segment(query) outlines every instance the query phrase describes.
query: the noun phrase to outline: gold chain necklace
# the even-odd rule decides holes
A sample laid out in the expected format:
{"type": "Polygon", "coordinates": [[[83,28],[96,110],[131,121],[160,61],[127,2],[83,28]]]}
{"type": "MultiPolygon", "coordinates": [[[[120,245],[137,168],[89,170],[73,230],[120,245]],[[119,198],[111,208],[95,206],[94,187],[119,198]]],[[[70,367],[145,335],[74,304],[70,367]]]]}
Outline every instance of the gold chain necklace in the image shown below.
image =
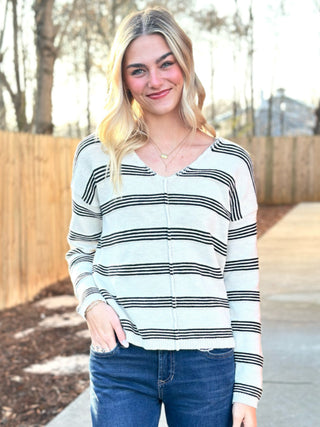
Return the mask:
{"type": "Polygon", "coordinates": [[[192,129],[191,130],[187,132],[187,133],[179,143],[168,153],[166,153],[162,152],[160,148],[150,136],[149,135],[149,140],[154,147],[158,150],[160,157],[166,167],[176,156],[180,150],[178,150],[173,158],[167,163],[163,160],[167,160],[179,147],[180,149],[182,145],[185,141],[189,135],[191,133],[192,129]]]}

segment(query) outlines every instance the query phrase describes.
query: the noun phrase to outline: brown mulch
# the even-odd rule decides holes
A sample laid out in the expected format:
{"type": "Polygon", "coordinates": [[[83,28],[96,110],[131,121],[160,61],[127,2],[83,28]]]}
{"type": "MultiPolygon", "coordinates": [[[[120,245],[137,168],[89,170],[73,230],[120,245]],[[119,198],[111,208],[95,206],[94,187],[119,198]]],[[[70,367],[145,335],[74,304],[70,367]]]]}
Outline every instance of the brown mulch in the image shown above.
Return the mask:
{"type": "MultiPolygon", "coordinates": [[[[63,308],[59,310],[51,310],[35,305],[34,302],[50,296],[73,294],[72,286],[69,280],[65,280],[45,288],[37,295],[33,301],[0,311],[0,344],[1,348],[0,359],[0,403],[1,413],[0,425],[26,427],[33,427],[44,426],[72,401],[89,385],[88,374],[58,376],[46,374],[33,374],[27,373],[22,369],[35,363],[39,363],[57,356],[69,356],[75,354],[88,354],[89,340],[78,338],[75,333],[86,328],[85,322],[79,326],[40,330],[36,330],[23,338],[18,339],[14,338],[14,334],[36,326],[45,317],[58,313],[62,314],[75,308],[63,308]]],[[[282,205],[280,206],[260,206],[258,216],[258,238],[262,235],[291,209],[291,205],[282,205]]]]}

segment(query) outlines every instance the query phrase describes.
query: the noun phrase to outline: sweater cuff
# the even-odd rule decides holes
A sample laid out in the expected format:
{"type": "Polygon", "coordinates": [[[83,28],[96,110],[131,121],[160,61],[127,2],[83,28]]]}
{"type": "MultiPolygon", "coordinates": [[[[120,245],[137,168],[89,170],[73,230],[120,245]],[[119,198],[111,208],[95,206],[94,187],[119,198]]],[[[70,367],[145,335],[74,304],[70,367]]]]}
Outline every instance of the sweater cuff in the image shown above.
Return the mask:
{"type": "Polygon", "coordinates": [[[102,301],[106,303],[106,302],[104,298],[99,292],[98,288],[97,287],[97,292],[92,293],[85,298],[78,306],[76,310],[82,316],[84,320],[86,320],[85,315],[87,309],[89,305],[95,301],[101,300],[102,301]]]}
{"type": "Polygon", "coordinates": [[[233,395],[233,403],[241,403],[252,407],[257,408],[259,400],[259,398],[255,397],[252,396],[244,393],[234,392],[233,395]]]}

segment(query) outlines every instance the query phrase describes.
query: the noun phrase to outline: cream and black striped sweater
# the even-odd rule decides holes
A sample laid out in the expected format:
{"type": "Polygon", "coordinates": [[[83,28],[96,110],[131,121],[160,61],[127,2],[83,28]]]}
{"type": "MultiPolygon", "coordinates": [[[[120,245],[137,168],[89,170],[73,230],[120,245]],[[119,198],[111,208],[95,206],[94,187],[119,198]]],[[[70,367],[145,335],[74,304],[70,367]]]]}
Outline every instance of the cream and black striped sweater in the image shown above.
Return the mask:
{"type": "Polygon", "coordinates": [[[261,394],[262,361],[258,280],[258,262],[256,244],[256,216],[257,206],[251,161],[245,150],[230,141],[218,138],[190,165],[172,176],[162,177],[146,166],[134,152],[126,156],[122,163],[122,195],[114,194],[107,167],[108,157],[98,139],[91,134],[79,144],[75,156],[72,184],[73,212],[68,239],[70,246],[67,258],[76,296],[79,300],[78,311],[82,316],[90,303],[98,299],[106,301],[116,310],[130,343],[149,349],[173,350],[235,347],[236,374],[234,390],[234,401],[256,406],[261,394]]]}

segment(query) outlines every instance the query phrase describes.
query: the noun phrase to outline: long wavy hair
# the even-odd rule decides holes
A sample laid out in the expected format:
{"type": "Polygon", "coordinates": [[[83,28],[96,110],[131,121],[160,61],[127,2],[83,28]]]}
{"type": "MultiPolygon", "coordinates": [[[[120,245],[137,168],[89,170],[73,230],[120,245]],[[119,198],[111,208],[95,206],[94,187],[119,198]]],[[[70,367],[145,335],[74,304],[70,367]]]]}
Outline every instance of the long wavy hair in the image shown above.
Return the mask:
{"type": "Polygon", "coordinates": [[[194,65],[192,43],[190,39],[167,10],[161,7],[152,7],[128,15],[121,23],[116,33],[109,57],[107,73],[107,81],[108,87],[106,108],[106,114],[98,126],[97,133],[110,158],[109,169],[111,179],[115,190],[119,190],[121,186],[121,162],[124,156],[144,145],[149,139],[148,129],[143,117],[143,112],[138,104],[126,89],[123,77],[123,64],[126,51],[131,42],[140,36],[145,35],[158,34],[163,36],[178,63],[182,70],[184,78],[184,85],[180,105],[180,115],[187,127],[191,128],[194,132],[199,129],[215,137],[215,129],[207,123],[201,111],[205,97],[204,89],[194,70],[194,65]]]}

